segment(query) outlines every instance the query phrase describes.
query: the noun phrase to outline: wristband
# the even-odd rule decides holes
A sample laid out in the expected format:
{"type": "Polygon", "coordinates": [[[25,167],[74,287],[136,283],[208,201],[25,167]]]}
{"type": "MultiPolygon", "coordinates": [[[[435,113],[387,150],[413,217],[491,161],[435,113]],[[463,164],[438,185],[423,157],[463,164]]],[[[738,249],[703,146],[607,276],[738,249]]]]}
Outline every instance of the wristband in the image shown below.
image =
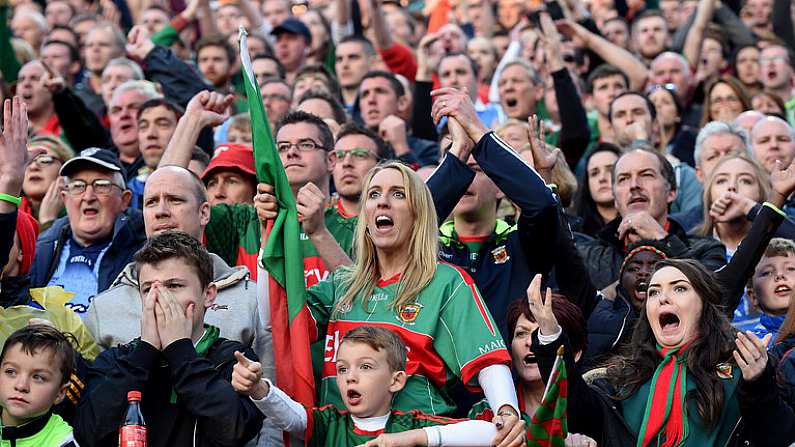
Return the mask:
{"type": "Polygon", "coordinates": [[[18,197],[3,193],[0,193],[0,201],[4,201],[12,204],[18,207],[21,205],[22,199],[18,197]]]}
{"type": "MultiPolygon", "coordinates": [[[[764,202],[762,205],[771,209],[785,218],[788,217],[787,214],[776,206],[769,202],[764,202]]],[[[2,195],[0,195],[0,199],[2,199],[2,195]]]]}

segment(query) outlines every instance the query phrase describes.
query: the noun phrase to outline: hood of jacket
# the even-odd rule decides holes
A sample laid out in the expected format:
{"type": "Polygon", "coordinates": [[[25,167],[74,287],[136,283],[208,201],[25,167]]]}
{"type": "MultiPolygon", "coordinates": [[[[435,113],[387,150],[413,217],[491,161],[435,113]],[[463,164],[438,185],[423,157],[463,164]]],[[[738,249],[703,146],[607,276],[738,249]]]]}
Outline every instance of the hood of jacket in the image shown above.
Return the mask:
{"type": "MultiPolygon", "coordinates": [[[[217,289],[220,291],[226,288],[233,287],[240,282],[248,279],[250,275],[247,267],[243,266],[230,267],[222,258],[215,254],[209,253],[211,259],[213,264],[213,281],[216,285],[217,289]]],[[[134,262],[126,265],[122,271],[112,283],[111,288],[120,285],[126,285],[138,289],[138,274],[134,262]]]]}

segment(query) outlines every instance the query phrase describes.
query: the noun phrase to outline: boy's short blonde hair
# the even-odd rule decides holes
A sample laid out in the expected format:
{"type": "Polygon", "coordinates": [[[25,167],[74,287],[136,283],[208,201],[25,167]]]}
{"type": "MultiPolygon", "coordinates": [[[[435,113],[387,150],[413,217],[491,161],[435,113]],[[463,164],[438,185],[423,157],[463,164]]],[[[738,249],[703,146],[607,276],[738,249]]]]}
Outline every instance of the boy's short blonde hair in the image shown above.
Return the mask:
{"type": "Polygon", "coordinates": [[[377,351],[384,350],[387,357],[387,362],[392,372],[401,371],[405,371],[407,360],[407,349],[401,338],[394,332],[384,328],[373,326],[360,326],[348,332],[343,338],[340,344],[347,343],[362,343],[367,345],[377,351]]]}

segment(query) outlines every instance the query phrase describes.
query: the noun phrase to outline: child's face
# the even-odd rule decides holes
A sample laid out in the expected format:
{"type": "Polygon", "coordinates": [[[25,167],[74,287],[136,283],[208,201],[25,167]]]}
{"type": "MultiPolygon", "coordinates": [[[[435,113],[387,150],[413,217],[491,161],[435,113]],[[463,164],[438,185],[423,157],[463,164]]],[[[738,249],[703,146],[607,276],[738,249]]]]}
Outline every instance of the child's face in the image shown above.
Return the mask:
{"type": "Polygon", "coordinates": [[[228,139],[228,143],[233,144],[252,144],[252,137],[250,132],[246,132],[242,129],[237,127],[230,127],[227,135],[228,139]]]}
{"type": "Polygon", "coordinates": [[[64,397],[67,384],[62,384],[62,373],[57,366],[58,362],[53,351],[49,349],[39,349],[33,356],[23,350],[21,344],[17,344],[8,348],[0,366],[0,407],[2,407],[2,422],[4,426],[18,426],[30,420],[47,413],[53,405],[60,403],[64,397]]]}
{"type": "Polygon", "coordinates": [[[652,252],[646,251],[641,251],[633,256],[628,262],[621,279],[621,284],[627,292],[631,303],[638,308],[642,306],[646,298],[646,288],[653,272],[655,264],[663,258],[652,252]],[[640,285],[645,284],[645,286],[640,285]]]}
{"type": "Polygon", "coordinates": [[[375,350],[365,343],[351,342],[343,342],[338,350],[336,368],[336,379],[344,404],[353,416],[364,418],[385,415],[390,411],[392,395],[405,386],[405,371],[399,371],[393,372],[388,364],[385,350],[375,350]]]}
{"type": "Polygon", "coordinates": [[[792,292],[795,287],[795,256],[789,254],[785,256],[763,257],[755,269],[752,285],[752,297],[759,307],[767,313],[776,314],[782,314],[786,312],[789,306],[792,292]]]}

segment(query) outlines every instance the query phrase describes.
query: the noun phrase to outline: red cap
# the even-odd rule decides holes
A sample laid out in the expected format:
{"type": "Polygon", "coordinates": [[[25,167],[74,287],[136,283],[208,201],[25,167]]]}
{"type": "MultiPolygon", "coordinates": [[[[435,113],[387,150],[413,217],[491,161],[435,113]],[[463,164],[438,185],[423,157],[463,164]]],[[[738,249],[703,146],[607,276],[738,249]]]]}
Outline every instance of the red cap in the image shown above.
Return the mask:
{"type": "Polygon", "coordinates": [[[16,233],[19,238],[22,255],[22,260],[19,266],[19,275],[25,275],[30,272],[35,255],[36,249],[36,243],[39,231],[39,226],[36,220],[29,214],[20,210],[17,214],[16,227],[16,233]]]}
{"type": "Polygon", "coordinates": [[[203,182],[208,180],[213,171],[224,168],[230,168],[238,170],[246,174],[256,177],[253,150],[251,146],[239,144],[224,144],[216,148],[212,159],[207,167],[201,175],[203,182]]]}
{"type": "Polygon", "coordinates": [[[129,391],[127,395],[128,402],[129,401],[140,401],[141,399],[141,392],[139,391],[129,391]]]}

